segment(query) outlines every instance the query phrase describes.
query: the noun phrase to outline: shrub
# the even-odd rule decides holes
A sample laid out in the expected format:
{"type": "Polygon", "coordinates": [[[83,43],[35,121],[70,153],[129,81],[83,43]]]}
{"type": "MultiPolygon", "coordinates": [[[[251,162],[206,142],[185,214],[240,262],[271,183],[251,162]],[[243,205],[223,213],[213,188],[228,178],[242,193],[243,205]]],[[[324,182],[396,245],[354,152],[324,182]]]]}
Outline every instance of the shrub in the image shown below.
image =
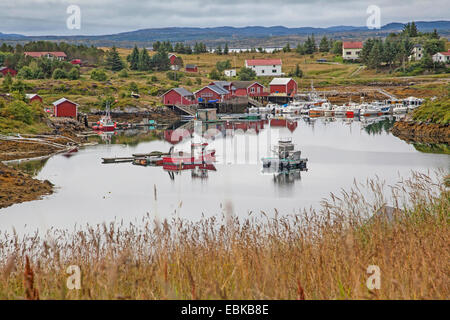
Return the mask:
{"type": "Polygon", "coordinates": [[[129,90],[132,92],[137,93],[139,93],[139,89],[136,83],[135,82],[131,82],[129,86],[129,90]]]}
{"type": "Polygon", "coordinates": [[[105,81],[107,80],[107,76],[104,70],[98,69],[94,69],[91,73],[91,79],[97,81],[105,81]]]}
{"type": "Polygon", "coordinates": [[[69,73],[67,75],[68,79],[72,80],[76,80],[80,78],[80,72],[78,68],[74,67],[69,71],[69,73]]]}
{"type": "Polygon", "coordinates": [[[256,76],[256,72],[249,68],[241,68],[240,72],[239,73],[239,80],[244,81],[254,80],[256,76]]]}
{"type": "Polygon", "coordinates": [[[174,71],[168,71],[166,74],[167,78],[170,80],[176,81],[180,79],[184,76],[183,73],[178,72],[174,71]]]}
{"type": "Polygon", "coordinates": [[[55,69],[52,75],[53,79],[62,79],[67,78],[67,73],[62,69],[59,68],[55,69]]]}
{"type": "Polygon", "coordinates": [[[118,76],[121,78],[128,78],[129,74],[128,76],[128,73],[126,69],[121,70],[118,74],[118,76]]]}
{"type": "Polygon", "coordinates": [[[33,79],[34,77],[33,72],[31,68],[27,66],[25,66],[21,68],[18,73],[17,76],[22,79],[33,79]]]}
{"type": "Polygon", "coordinates": [[[11,119],[23,122],[27,124],[32,124],[34,119],[35,114],[33,110],[29,105],[22,101],[17,100],[8,104],[2,111],[2,115],[11,119]]]}

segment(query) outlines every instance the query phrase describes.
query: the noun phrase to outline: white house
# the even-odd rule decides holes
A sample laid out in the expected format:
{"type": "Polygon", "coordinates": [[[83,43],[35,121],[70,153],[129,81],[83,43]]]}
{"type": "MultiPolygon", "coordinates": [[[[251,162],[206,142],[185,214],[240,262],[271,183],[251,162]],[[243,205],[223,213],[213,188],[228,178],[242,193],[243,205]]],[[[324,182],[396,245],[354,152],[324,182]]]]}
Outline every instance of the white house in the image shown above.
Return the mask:
{"type": "Polygon", "coordinates": [[[234,69],[226,69],[228,70],[224,70],[224,72],[225,76],[230,77],[235,77],[236,75],[236,70],[234,69]]]}
{"type": "Polygon", "coordinates": [[[254,59],[252,60],[245,60],[245,67],[251,69],[255,72],[257,76],[279,76],[283,74],[282,71],[282,63],[281,59],[254,59]]]}
{"type": "Polygon", "coordinates": [[[413,46],[412,53],[409,57],[409,60],[417,61],[421,59],[422,59],[423,55],[423,48],[421,44],[417,44],[413,46]]]}
{"type": "Polygon", "coordinates": [[[360,58],[360,52],[362,51],[363,47],[363,42],[343,42],[342,48],[343,52],[342,55],[344,60],[356,60],[360,58]]]}
{"type": "Polygon", "coordinates": [[[439,62],[443,63],[448,64],[450,63],[450,49],[446,52],[439,52],[433,55],[432,58],[433,62],[439,62]]]}

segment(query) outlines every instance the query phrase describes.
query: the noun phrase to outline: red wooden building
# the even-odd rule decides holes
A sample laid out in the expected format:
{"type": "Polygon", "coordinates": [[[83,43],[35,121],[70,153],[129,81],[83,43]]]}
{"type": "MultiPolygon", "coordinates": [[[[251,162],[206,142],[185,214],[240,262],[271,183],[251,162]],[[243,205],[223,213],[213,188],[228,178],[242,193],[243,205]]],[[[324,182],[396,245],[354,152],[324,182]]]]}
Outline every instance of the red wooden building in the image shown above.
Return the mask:
{"type": "Polygon", "coordinates": [[[54,116],[57,117],[66,117],[77,118],[78,104],[71,101],[65,98],[61,98],[53,103],[54,109],[54,116]]]}
{"type": "Polygon", "coordinates": [[[198,101],[207,101],[205,102],[214,101],[221,102],[231,97],[231,92],[227,90],[220,86],[213,84],[214,85],[209,85],[199,90],[194,93],[195,97],[198,101]]]}
{"type": "Polygon", "coordinates": [[[36,101],[41,103],[43,102],[42,97],[41,97],[37,94],[25,94],[26,98],[30,103],[35,102],[36,102],[36,101]]]}
{"type": "Polygon", "coordinates": [[[5,76],[9,73],[11,76],[15,76],[17,75],[17,71],[13,69],[6,67],[0,67],[0,73],[4,76],[5,76]]]}
{"type": "Polygon", "coordinates": [[[186,64],[185,69],[186,72],[191,72],[196,73],[198,72],[198,68],[197,65],[191,64],[186,64]]]}
{"type": "Polygon", "coordinates": [[[195,97],[193,93],[185,89],[186,88],[175,88],[171,89],[162,95],[163,104],[168,105],[188,105],[195,104],[195,97]]]}
{"type": "Polygon", "coordinates": [[[74,59],[69,62],[73,65],[81,65],[82,63],[80,59],[74,59]]]}
{"type": "Polygon", "coordinates": [[[295,80],[291,78],[275,78],[269,83],[270,89],[270,94],[273,95],[283,95],[292,96],[296,94],[298,89],[298,88],[297,84],[295,80]]]}

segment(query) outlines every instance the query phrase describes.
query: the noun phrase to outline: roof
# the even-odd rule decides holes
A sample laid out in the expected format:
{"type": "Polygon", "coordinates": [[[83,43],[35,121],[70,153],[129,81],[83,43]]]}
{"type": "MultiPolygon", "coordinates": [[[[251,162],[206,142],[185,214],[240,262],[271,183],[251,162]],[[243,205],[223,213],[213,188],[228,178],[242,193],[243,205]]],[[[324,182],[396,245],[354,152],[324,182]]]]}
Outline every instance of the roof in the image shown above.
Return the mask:
{"type": "Polygon", "coordinates": [[[445,56],[450,56],[450,49],[446,52],[439,52],[437,53],[445,56]]]}
{"type": "Polygon", "coordinates": [[[186,64],[185,68],[196,68],[197,66],[198,65],[192,64],[186,64]]]}
{"type": "Polygon", "coordinates": [[[291,78],[274,78],[270,83],[269,85],[286,85],[292,80],[294,79],[291,78]]]}
{"type": "Polygon", "coordinates": [[[40,97],[38,94],[25,94],[25,95],[27,99],[31,99],[37,96],[40,97]]]}
{"type": "Polygon", "coordinates": [[[67,55],[63,52],[24,52],[24,54],[33,57],[40,57],[44,55],[49,54],[58,57],[67,57],[67,55]]]}
{"type": "Polygon", "coordinates": [[[343,42],[343,48],[346,49],[362,49],[363,47],[363,42],[343,42]]]}
{"type": "Polygon", "coordinates": [[[168,92],[172,91],[172,90],[176,92],[180,95],[184,97],[191,96],[193,96],[193,93],[184,88],[180,87],[176,88],[173,88],[164,93],[163,96],[167,94],[168,92]]]}
{"type": "Polygon", "coordinates": [[[0,67],[0,71],[5,70],[14,70],[14,69],[7,67],[0,67]]]}
{"type": "Polygon", "coordinates": [[[56,106],[62,103],[67,101],[68,102],[69,102],[78,106],[79,104],[76,103],[69,100],[65,98],[62,98],[52,103],[55,107],[56,106]]]}
{"type": "Polygon", "coordinates": [[[281,65],[282,63],[281,59],[251,59],[245,61],[246,65],[251,66],[259,66],[276,65],[281,65]]]}
{"type": "Polygon", "coordinates": [[[232,83],[235,88],[238,89],[246,89],[253,85],[255,83],[264,87],[264,86],[255,81],[233,81],[232,83]]]}
{"type": "Polygon", "coordinates": [[[219,94],[220,95],[224,95],[229,93],[229,91],[217,85],[212,84],[214,85],[209,85],[202,88],[194,93],[194,94],[206,88],[208,88],[213,91],[219,94]]]}

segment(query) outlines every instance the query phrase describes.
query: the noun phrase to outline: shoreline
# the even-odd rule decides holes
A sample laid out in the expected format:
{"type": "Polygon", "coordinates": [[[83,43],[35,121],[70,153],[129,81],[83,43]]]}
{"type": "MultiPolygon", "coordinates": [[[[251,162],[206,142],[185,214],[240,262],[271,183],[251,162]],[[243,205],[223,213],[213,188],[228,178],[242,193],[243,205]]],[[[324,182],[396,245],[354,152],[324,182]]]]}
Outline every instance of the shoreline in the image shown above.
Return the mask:
{"type": "Polygon", "coordinates": [[[391,130],[392,134],[397,137],[405,141],[410,142],[420,143],[443,144],[450,144],[450,128],[449,124],[445,125],[433,123],[428,123],[418,122],[410,120],[403,120],[395,122],[394,126],[391,130]]]}

